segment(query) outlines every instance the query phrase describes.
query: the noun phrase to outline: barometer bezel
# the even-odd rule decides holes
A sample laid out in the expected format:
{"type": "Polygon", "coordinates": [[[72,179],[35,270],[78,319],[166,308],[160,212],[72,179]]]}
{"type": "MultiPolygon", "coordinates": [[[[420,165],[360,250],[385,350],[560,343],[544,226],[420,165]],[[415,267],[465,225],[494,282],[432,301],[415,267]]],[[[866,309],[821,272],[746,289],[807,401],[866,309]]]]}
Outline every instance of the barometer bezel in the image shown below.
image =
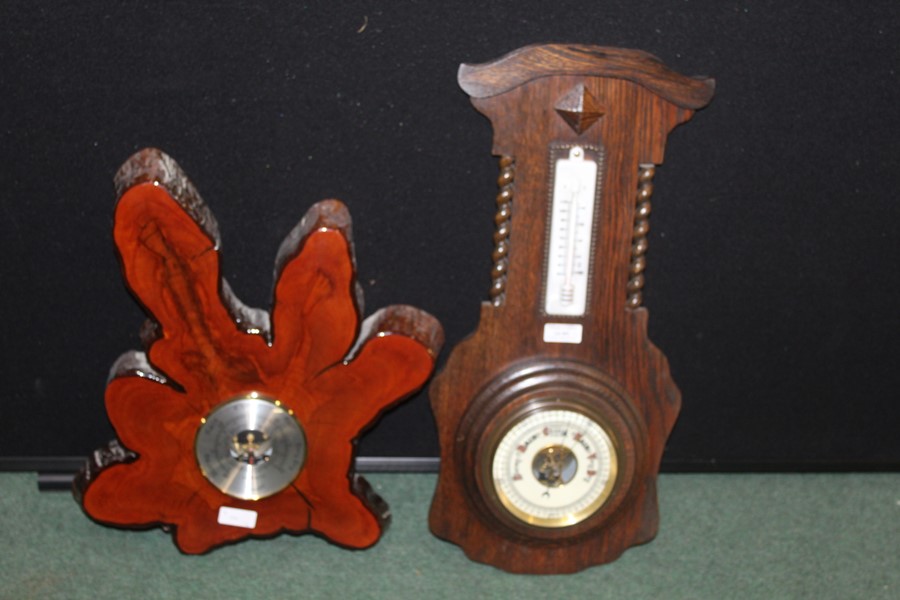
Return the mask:
{"type": "Polygon", "coordinates": [[[464,470],[464,486],[471,492],[467,495],[481,519],[522,539],[546,539],[561,543],[574,543],[605,523],[635,490],[635,474],[644,467],[647,431],[628,394],[610,377],[596,368],[565,359],[546,359],[513,366],[486,386],[475,398],[461,421],[458,431],[458,460],[471,466],[471,470],[464,470]],[[611,439],[616,455],[616,474],[613,484],[600,503],[591,506],[591,511],[570,524],[551,526],[529,523],[509,510],[496,490],[493,477],[493,460],[499,441],[515,424],[537,412],[562,409],[582,413],[599,425],[611,439]]]}
{"type": "MultiPolygon", "coordinates": [[[[483,487],[492,487],[492,496],[513,516],[523,522],[536,527],[551,528],[560,528],[572,526],[590,517],[608,500],[618,479],[618,452],[615,438],[607,429],[605,425],[594,412],[585,406],[565,398],[550,398],[529,403],[516,416],[509,420],[505,429],[497,429],[488,444],[484,459],[490,462],[491,482],[483,482],[483,487]],[[504,490],[497,473],[498,459],[506,462],[509,458],[497,456],[504,442],[520,425],[543,415],[549,415],[562,412],[570,423],[582,416],[600,431],[601,440],[591,440],[608,443],[606,450],[609,461],[608,473],[598,494],[585,507],[553,516],[543,516],[534,510],[530,511],[504,490]]],[[[532,499],[521,497],[524,502],[533,503],[532,499]]],[[[483,476],[487,474],[487,466],[484,466],[483,476]]],[[[580,470],[576,468],[576,476],[580,476],[580,470]]],[[[587,491],[592,492],[594,487],[587,491]]]]}
{"type": "MultiPolygon", "coordinates": [[[[255,392],[236,396],[214,407],[200,422],[194,437],[194,455],[197,465],[207,482],[226,495],[241,500],[257,501],[275,495],[291,485],[302,470],[307,458],[308,445],[304,428],[292,411],[275,398],[255,392]],[[229,450],[227,435],[237,436],[243,431],[227,431],[218,435],[210,432],[211,425],[222,418],[230,410],[243,404],[256,406],[268,411],[270,416],[275,415],[277,420],[270,431],[262,430],[271,444],[270,452],[277,451],[274,455],[268,456],[259,465],[250,465],[226,454],[229,450]],[[235,480],[241,476],[251,479],[252,491],[241,491],[241,487],[235,484],[235,480]],[[262,480],[260,469],[275,471],[274,477],[262,480]],[[219,455],[212,462],[206,458],[208,452],[219,450],[219,455]],[[284,439],[287,435],[294,441],[286,447],[284,439]],[[233,465],[228,462],[229,458],[235,461],[233,465]],[[291,452],[285,455],[284,449],[291,452]]],[[[219,426],[230,424],[226,421],[219,426]]]]}

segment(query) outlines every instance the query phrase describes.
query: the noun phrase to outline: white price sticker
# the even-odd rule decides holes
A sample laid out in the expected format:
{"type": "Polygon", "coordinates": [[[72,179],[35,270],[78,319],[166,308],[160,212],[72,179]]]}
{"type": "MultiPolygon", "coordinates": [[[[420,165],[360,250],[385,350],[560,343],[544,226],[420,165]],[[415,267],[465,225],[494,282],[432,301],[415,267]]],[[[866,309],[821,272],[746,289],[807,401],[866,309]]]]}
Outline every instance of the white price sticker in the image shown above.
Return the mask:
{"type": "Polygon", "coordinates": [[[253,529],[256,525],[258,516],[256,511],[249,510],[223,506],[219,508],[218,519],[218,523],[224,525],[253,529]]]}
{"type": "Polygon", "coordinates": [[[543,341],[546,343],[559,343],[578,344],[582,343],[583,331],[583,327],[581,324],[561,323],[545,323],[543,333],[543,341]]]}

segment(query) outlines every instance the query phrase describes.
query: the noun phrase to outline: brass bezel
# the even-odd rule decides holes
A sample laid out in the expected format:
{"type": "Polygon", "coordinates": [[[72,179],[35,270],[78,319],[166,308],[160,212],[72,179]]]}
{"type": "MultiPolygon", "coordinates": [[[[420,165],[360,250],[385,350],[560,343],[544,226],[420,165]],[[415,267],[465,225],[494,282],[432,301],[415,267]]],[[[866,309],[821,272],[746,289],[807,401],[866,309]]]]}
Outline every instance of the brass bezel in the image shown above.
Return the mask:
{"type": "Polygon", "coordinates": [[[618,480],[618,445],[616,436],[612,434],[602,418],[583,404],[567,398],[549,398],[527,404],[507,422],[506,427],[497,430],[491,437],[484,456],[490,464],[490,472],[493,494],[503,507],[514,517],[531,526],[546,528],[561,528],[573,526],[591,517],[604,505],[611,495],[618,480]],[[599,495],[589,505],[574,513],[570,513],[554,518],[544,518],[531,514],[517,506],[501,488],[493,474],[493,467],[500,444],[515,427],[530,418],[541,413],[550,411],[571,413],[585,417],[595,424],[607,438],[610,457],[610,471],[609,476],[599,495]]]}
{"type": "Polygon", "coordinates": [[[292,410],[283,405],[280,400],[254,391],[238,395],[215,406],[201,419],[194,436],[194,459],[203,478],[218,491],[230,497],[241,500],[256,501],[267,498],[279,493],[290,486],[305,466],[308,456],[308,440],[304,428],[292,410]],[[236,494],[228,491],[228,487],[215,482],[204,465],[199,453],[198,444],[201,433],[207,425],[208,420],[214,415],[232,404],[245,401],[256,401],[270,404],[287,416],[291,418],[296,425],[301,439],[302,455],[296,467],[290,469],[291,474],[280,487],[274,488],[263,493],[251,496],[236,494]]]}
{"type": "Polygon", "coordinates": [[[612,377],[597,368],[571,360],[549,358],[536,361],[530,360],[513,365],[482,387],[473,400],[459,424],[456,435],[457,460],[462,464],[472,465],[470,470],[460,472],[460,482],[473,509],[486,523],[504,528],[511,536],[524,540],[541,539],[563,544],[574,543],[609,520],[631,495],[635,494],[639,474],[645,468],[646,426],[629,395],[612,377]],[[505,507],[494,490],[492,471],[493,452],[499,438],[513,422],[533,411],[561,405],[573,408],[590,416],[610,436],[616,451],[616,477],[607,497],[593,512],[574,524],[556,527],[543,527],[530,524],[517,517],[505,507]]]}

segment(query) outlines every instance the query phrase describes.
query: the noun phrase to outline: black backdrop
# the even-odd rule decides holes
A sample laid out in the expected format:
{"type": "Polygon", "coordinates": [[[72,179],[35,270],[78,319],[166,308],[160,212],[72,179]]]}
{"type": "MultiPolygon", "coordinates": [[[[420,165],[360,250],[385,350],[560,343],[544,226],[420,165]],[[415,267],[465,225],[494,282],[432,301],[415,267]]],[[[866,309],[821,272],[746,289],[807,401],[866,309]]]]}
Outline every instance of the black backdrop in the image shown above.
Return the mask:
{"type": "MultiPolygon", "coordinates": [[[[5,2],[0,9],[0,310],[0,378],[0,457],[82,456],[112,436],[101,401],[107,372],[118,353],[137,346],[142,315],[122,285],[110,237],[114,170],[137,148],[156,145],[176,157],[220,220],[225,275],[245,303],[268,307],[274,254],[282,238],[315,200],[340,197],[353,213],[359,270],[369,312],[390,303],[412,303],[436,315],[445,325],[449,348],[475,328],[479,303],[488,297],[495,170],[489,123],[473,110],[454,79],[459,62],[484,62],[530,42],[574,42],[647,49],[682,73],[715,75],[719,87],[713,103],[670,136],[665,163],[656,177],[646,294],[651,337],[667,354],[684,397],[684,410],[667,448],[667,466],[888,467],[900,463],[896,338],[900,332],[897,222],[900,3],[888,0],[860,4],[830,0],[796,3],[711,1],[495,2],[117,2],[5,2]]],[[[436,456],[438,447],[425,392],[390,413],[360,441],[363,456],[436,456]]]]}

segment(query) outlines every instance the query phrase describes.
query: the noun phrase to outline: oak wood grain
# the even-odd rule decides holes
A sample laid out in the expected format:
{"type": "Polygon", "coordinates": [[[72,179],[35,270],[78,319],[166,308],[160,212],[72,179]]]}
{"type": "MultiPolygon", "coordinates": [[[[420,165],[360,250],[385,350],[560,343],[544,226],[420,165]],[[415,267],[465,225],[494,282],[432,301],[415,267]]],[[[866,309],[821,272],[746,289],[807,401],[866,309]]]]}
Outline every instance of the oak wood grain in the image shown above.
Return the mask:
{"type": "Polygon", "coordinates": [[[587,46],[549,45],[523,48],[485,65],[462,65],[459,74],[460,85],[472,96],[472,103],[494,125],[493,152],[506,167],[514,162],[514,184],[498,202],[508,202],[503,221],[503,301],[483,302],[478,329],[453,350],[445,366],[429,389],[441,444],[441,471],[428,522],[435,535],[460,545],[470,558],[516,573],[567,573],[616,559],[628,547],[652,540],[658,529],[656,479],[665,441],[678,414],[682,397],[670,375],[667,359],[647,337],[647,310],[628,304],[640,165],[662,163],[667,133],[711,99],[714,83],[708,78],[687,78],[672,71],[644,52],[587,46]],[[605,507],[590,519],[574,527],[543,530],[510,524],[494,509],[479,482],[483,442],[517,405],[547,394],[581,398],[596,408],[616,435],[627,471],[605,507]],[[604,149],[591,276],[591,299],[584,318],[550,317],[541,311],[542,280],[547,242],[551,144],[588,146],[604,149]],[[582,344],[546,344],[541,336],[545,322],[583,323],[584,337],[582,344]],[[571,97],[580,87],[590,95],[590,120],[576,120],[557,113],[556,106],[579,108],[571,97]],[[548,375],[550,383],[521,384],[535,368],[548,375]]]}

